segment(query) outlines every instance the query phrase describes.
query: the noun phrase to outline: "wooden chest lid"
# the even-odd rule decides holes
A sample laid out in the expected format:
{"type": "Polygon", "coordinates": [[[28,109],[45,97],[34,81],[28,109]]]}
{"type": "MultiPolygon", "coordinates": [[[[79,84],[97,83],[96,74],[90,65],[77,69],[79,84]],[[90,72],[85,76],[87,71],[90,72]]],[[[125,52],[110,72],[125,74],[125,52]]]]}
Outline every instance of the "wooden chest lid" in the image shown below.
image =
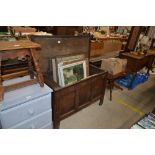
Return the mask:
{"type": "Polygon", "coordinates": [[[42,47],[40,45],[31,41],[27,40],[23,40],[19,41],[0,41],[0,51],[13,50],[22,49],[37,48],[42,47]]]}
{"type": "Polygon", "coordinates": [[[89,58],[90,52],[90,40],[89,36],[68,36],[70,35],[60,36],[56,35],[54,36],[31,36],[31,40],[35,42],[40,44],[42,48],[41,49],[41,53],[45,54],[44,55],[44,57],[55,57],[71,55],[82,54],[84,54],[86,58],[89,58]]]}

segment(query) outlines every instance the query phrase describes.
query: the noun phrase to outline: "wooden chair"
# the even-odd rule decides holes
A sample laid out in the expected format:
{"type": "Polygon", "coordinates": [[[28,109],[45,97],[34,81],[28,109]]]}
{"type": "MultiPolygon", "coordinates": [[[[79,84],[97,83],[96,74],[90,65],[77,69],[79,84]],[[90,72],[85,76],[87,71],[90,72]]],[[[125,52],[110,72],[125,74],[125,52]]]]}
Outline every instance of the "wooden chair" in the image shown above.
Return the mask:
{"type": "Polygon", "coordinates": [[[1,102],[4,98],[4,93],[5,91],[9,91],[23,87],[33,84],[38,82],[42,88],[44,85],[44,81],[43,76],[40,69],[39,58],[36,53],[36,48],[40,48],[40,45],[36,43],[32,42],[28,40],[23,40],[21,41],[14,41],[10,42],[8,41],[4,41],[0,42],[0,100],[1,102]],[[27,56],[29,57],[28,66],[29,67],[28,71],[20,71],[8,74],[2,75],[2,66],[1,64],[2,60],[11,59],[13,59],[19,57],[25,57],[27,56]],[[24,75],[28,72],[30,75],[31,80],[26,81],[10,85],[6,86],[3,86],[3,81],[19,77],[24,75]],[[34,76],[36,76],[36,79],[34,79],[34,76]]]}

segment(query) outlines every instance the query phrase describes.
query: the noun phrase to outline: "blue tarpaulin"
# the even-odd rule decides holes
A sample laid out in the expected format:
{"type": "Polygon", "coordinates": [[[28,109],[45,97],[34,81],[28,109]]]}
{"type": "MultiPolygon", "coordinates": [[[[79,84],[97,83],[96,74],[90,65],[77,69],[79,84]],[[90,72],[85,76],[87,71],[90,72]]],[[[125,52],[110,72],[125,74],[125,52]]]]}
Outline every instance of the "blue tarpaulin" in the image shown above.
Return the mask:
{"type": "Polygon", "coordinates": [[[125,87],[129,89],[133,89],[140,84],[143,83],[148,80],[148,74],[146,73],[137,73],[136,75],[130,74],[129,74],[125,77],[121,78],[117,80],[116,79],[116,83],[120,85],[121,86],[125,87]]]}

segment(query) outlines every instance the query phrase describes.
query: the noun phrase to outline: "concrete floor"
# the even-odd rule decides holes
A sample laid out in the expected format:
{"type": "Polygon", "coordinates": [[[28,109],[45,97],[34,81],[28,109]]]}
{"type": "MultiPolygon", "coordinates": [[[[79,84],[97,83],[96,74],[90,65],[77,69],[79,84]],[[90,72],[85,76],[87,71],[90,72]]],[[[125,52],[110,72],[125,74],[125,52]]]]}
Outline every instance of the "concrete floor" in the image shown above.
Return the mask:
{"type": "Polygon", "coordinates": [[[123,91],[116,89],[114,89],[113,94],[113,99],[111,102],[109,99],[109,90],[106,90],[104,102],[102,106],[99,106],[97,102],[69,117],[61,121],[60,126],[60,128],[65,129],[126,129],[130,128],[133,124],[145,114],[151,111],[155,108],[155,75],[151,75],[148,81],[138,86],[133,90],[129,90],[125,89],[123,91]]]}

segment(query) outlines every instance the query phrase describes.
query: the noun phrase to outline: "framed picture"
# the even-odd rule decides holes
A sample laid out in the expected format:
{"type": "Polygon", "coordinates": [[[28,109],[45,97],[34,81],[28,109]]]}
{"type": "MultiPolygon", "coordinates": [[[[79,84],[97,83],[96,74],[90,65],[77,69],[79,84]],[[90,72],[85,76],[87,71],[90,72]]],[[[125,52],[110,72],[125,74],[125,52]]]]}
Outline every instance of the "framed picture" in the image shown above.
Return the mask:
{"type": "Polygon", "coordinates": [[[83,79],[87,77],[86,66],[86,60],[82,60],[84,61],[80,61],[72,63],[66,65],[62,63],[58,64],[58,70],[59,82],[60,86],[65,86],[70,85],[83,79]]]}

